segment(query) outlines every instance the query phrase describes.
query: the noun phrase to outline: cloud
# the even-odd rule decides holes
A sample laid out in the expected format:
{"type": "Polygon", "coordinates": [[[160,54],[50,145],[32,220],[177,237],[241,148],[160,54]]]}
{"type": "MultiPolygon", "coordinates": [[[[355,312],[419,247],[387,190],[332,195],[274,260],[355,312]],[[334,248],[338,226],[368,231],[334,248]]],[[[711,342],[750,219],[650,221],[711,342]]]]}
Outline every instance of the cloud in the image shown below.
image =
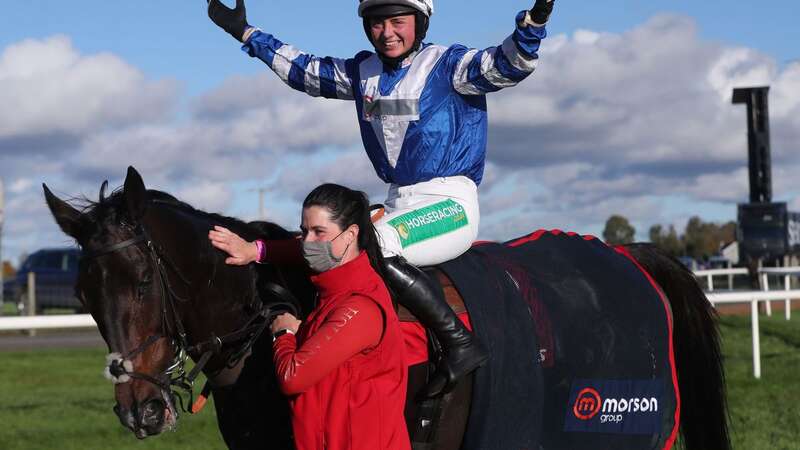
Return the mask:
{"type": "Polygon", "coordinates": [[[41,140],[39,148],[57,147],[52,143],[71,136],[79,136],[91,131],[125,124],[157,121],[169,116],[175,102],[177,85],[174,81],[148,81],[142,72],[113,54],[80,55],[67,36],[55,36],[41,40],[26,40],[6,47],[0,55],[0,105],[0,151],[28,150],[20,145],[24,138],[41,140]]]}
{"type": "Polygon", "coordinates": [[[264,73],[253,77],[233,77],[217,88],[199,97],[193,104],[192,112],[196,119],[212,124],[221,122],[231,124],[229,137],[245,148],[267,148],[275,150],[298,151],[314,153],[321,147],[346,147],[361,142],[352,102],[316,98],[291,90],[272,73],[264,73]]]}
{"type": "MultiPolygon", "coordinates": [[[[747,200],[747,143],[744,105],[731,105],[731,89],[749,85],[769,85],[775,198],[788,200],[799,211],[797,176],[800,164],[800,62],[781,66],[770,56],[749,48],[729,46],[700,38],[695,21],[685,16],[659,15],[621,34],[588,29],[546,38],[537,72],[518,86],[489,96],[489,157],[481,190],[482,238],[503,240],[541,228],[560,228],[598,234],[610,214],[625,214],[643,234],[652,223],[678,223],[689,216],[710,214],[709,205],[727,211],[730,204],[747,200]]],[[[108,53],[82,54],[64,35],[15,43],[0,52],[0,172],[8,190],[6,240],[11,255],[52,242],[65,242],[41,201],[40,181],[68,196],[86,194],[95,199],[101,181],[109,177],[113,187],[121,184],[127,165],[138,167],[148,186],[165,190],[201,208],[254,219],[254,201],[240,199],[255,195],[252,186],[267,186],[267,214],[272,220],[291,225],[296,223],[299,204],[312,188],[322,182],[337,182],[368,192],[373,202],[383,202],[386,190],[363,151],[352,102],[311,98],[291,90],[267,70],[254,76],[236,76],[193,98],[184,97],[179,80],[154,80],[118,56],[108,53]]]]}
{"type": "Polygon", "coordinates": [[[185,186],[174,193],[175,196],[201,210],[208,211],[224,211],[226,207],[232,201],[233,193],[228,184],[206,181],[198,184],[185,186]]]}
{"type": "Polygon", "coordinates": [[[372,165],[363,149],[353,149],[344,153],[328,154],[322,154],[316,157],[301,161],[296,164],[288,163],[280,175],[270,184],[272,194],[289,198],[300,204],[309,192],[315,187],[324,183],[333,183],[345,185],[353,189],[364,191],[368,194],[372,203],[382,203],[386,196],[387,186],[375,176],[372,165]]]}

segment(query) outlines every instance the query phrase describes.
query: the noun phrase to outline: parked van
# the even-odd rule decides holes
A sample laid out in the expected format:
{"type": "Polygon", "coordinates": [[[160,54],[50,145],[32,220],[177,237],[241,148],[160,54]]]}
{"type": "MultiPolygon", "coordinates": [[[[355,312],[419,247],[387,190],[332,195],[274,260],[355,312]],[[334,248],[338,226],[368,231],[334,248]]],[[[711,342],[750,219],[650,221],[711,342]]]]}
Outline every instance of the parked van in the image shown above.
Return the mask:
{"type": "Polygon", "coordinates": [[[5,301],[14,301],[22,314],[28,302],[28,273],[33,272],[35,276],[36,302],[36,313],[39,314],[48,309],[70,309],[74,311],[83,310],[79,300],[75,297],[74,290],[78,272],[78,263],[80,256],[80,250],[76,248],[51,248],[37,251],[28,256],[19,269],[14,277],[3,283],[5,301]]]}

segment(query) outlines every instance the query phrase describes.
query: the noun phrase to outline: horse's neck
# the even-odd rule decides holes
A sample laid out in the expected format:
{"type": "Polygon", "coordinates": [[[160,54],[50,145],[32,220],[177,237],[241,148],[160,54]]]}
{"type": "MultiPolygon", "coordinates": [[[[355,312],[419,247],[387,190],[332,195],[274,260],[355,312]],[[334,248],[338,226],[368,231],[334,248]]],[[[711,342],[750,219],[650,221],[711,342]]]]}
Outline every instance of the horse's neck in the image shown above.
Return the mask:
{"type": "Polygon", "coordinates": [[[150,232],[158,250],[159,255],[165,262],[165,276],[175,296],[175,305],[188,335],[195,343],[210,339],[213,332],[220,334],[234,332],[252,317],[252,305],[256,300],[254,271],[249,268],[226,266],[223,256],[207,242],[207,230],[212,227],[208,218],[193,215],[167,203],[158,205],[150,223],[150,232]]]}

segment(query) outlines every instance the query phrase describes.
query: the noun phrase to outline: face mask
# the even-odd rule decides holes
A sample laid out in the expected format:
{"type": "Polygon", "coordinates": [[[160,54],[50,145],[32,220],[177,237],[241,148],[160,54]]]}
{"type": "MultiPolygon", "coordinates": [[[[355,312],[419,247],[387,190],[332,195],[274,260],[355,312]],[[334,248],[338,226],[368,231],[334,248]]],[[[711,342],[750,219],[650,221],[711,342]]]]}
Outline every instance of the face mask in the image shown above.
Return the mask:
{"type": "Polygon", "coordinates": [[[331,243],[344,233],[344,231],[330,241],[307,241],[302,243],[303,251],[303,255],[309,266],[314,272],[321,273],[334,268],[340,264],[344,254],[346,254],[350,244],[348,244],[341,256],[334,256],[331,243]]]}

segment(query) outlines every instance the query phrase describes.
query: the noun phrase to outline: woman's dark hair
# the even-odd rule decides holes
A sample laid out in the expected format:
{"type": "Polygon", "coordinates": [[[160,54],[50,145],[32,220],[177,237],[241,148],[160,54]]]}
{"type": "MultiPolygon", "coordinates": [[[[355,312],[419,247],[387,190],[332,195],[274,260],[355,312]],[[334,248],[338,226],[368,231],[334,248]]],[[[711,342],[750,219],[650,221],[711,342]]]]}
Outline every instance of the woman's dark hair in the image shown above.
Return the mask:
{"type": "Polygon", "coordinates": [[[341,185],[329,183],[318,186],[308,194],[303,203],[303,209],[313,206],[325,207],[330,212],[330,219],[334,222],[343,230],[354,224],[359,227],[358,244],[359,248],[366,251],[372,266],[380,276],[385,274],[382,253],[377,233],[371,221],[370,207],[368,197],[364,192],[353,190],[341,185]]]}

